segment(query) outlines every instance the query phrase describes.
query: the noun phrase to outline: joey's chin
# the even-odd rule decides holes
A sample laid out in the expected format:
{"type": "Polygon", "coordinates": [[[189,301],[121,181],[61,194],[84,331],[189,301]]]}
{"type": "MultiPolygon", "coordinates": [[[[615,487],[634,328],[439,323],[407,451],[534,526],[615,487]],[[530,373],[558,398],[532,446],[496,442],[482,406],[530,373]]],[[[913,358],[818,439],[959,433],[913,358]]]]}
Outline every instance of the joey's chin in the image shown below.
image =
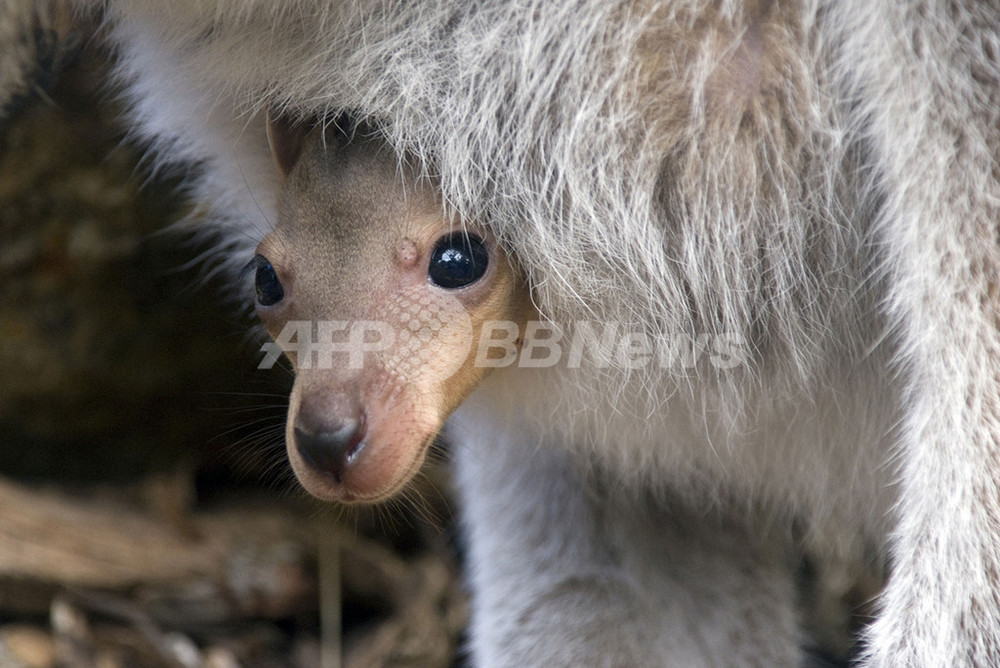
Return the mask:
{"type": "Polygon", "coordinates": [[[377,433],[372,433],[361,443],[345,466],[332,466],[321,458],[311,457],[303,451],[293,432],[289,430],[287,445],[288,455],[295,475],[307,492],[321,500],[352,504],[375,503],[389,499],[409,483],[419,470],[437,430],[423,430],[390,439],[380,438],[377,433]]]}

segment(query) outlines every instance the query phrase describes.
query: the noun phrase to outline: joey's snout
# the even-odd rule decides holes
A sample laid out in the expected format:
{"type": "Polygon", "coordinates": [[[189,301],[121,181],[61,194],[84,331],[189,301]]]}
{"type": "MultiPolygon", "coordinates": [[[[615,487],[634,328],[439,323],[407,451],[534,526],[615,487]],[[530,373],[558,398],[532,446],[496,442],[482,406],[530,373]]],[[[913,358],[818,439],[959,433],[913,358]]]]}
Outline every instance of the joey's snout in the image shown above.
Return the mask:
{"type": "Polygon", "coordinates": [[[291,426],[289,442],[295,449],[304,464],[318,474],[330,476],[336,484],[341,484],[348,469],[364,448],[367,431],[366,415],[358,408],[345,401],[323,401],[324,397],[315,397],[303,402],[291,426]]]}
{"type": "Polygon", "coordinates": [[[387,498],[397,491],[414,475],[444,418],[435,403],[384,373],[362,374],[360,386],[334,373],[301,373],[292,392],[286,429],[287,451],[294,471],[307,490],[321,498],[346,502],[372,502],[387,498]]]}

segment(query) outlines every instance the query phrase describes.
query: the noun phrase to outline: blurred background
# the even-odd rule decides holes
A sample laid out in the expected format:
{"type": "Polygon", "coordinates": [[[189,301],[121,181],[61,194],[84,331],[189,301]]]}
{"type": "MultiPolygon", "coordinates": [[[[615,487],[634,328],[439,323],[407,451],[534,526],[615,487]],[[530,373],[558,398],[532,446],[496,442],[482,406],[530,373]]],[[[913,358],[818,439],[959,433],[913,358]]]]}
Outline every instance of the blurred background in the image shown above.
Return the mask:
{"type": "Polygon", "coordinates": [[[377,509],[344,510],[308,499],[295,482],[283,452],[284,411],[291,378],[286,366],[258,371],[260,341],[241,286],[212,272],[211,243],[169,228],[173,222],[194,215],[181,196],[182,174],[153,173],[141,147],[129,141],[121,107],[109,82],[110,58],[96,26],[66,25],[34,32],[37,66],[26,89],[0,113],[0,666],[48,667],[203,666],[222,667],[461,666],[460,646],[467,612],[460,585],[447,476],[438,456],[410,500],[377,509]]]}

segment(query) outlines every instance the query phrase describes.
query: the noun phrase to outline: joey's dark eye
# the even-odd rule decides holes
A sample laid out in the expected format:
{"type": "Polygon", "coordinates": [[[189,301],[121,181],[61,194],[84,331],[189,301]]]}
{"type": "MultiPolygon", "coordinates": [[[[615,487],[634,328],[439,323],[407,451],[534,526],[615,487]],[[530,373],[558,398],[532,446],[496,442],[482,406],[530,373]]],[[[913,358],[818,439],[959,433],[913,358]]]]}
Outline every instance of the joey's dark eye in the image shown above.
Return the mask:
{"type": "Polygon", "coordinates": [[[428,274],[433,283],[443,288],[456,289],[472,284],[483,276],[488,266],[489,253],[482,239],[475,235],[457,232],[443,236],[438,240],[431,255],[428,274]]]}
{"type": "Polygon", "coordinates": [[[284,290],[271,263],[264,256],[257,254],[250,265],[255,269],[255,289],[257,302],[263,306],[273,305],[281,301],[284,296],[284,290]]]}

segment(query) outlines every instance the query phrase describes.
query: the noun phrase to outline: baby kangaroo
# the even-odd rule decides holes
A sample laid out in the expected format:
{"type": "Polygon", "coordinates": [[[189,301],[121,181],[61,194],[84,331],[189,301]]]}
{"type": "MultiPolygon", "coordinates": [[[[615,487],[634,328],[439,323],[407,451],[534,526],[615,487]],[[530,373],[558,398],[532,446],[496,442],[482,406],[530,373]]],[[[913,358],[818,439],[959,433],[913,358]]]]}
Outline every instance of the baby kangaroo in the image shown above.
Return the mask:
{"type": "Polygon", "coordinates": [[[248,269],[255,271],[256,311],[271,335],[288,356],[296,371],[287,424],[287,449],[295,473],[307,490],[320,498],[345,502],[371,502],[387,498],[404,486],[421,465],[428,448],[447,417],[482,379],[489,367],[475,363],[476,347],[485,322],[500,320],[521,322],[531,310],[526,284],[487,231],[446,215],[439,193],[428,178],[418,178],[374,132],[362,125],[345,132],[332,125],[305,132],[272,120],[268,133],[276,163],[286,179],[275,229],[262,240],[248,269]]]}

